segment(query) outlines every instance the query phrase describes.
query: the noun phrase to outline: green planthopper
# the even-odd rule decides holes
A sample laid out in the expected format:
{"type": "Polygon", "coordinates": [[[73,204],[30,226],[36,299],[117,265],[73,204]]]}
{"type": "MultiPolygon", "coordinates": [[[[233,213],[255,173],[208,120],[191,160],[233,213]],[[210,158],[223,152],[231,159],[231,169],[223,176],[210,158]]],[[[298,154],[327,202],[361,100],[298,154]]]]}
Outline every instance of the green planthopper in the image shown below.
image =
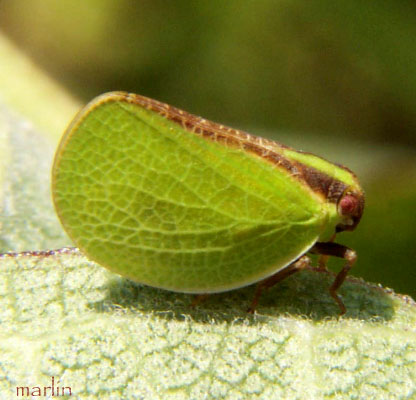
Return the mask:
{"type": "Polygon", "coordinates": [[[341,257],[347,260],[330,287],[330,293],[344,314],[346,309],[337,292],[356,259],[354,251],[333,241],[337,232],[354,230],[360,220],[364,206],[364,194],[355,175],[348,169],[313,155],[203,119],[163,103],[135,94],[112,92],[95,98],[78,114],[65,133],[56,153],[52,174],[52,191],[56,210],[65,229],[75,244],[91,259],[117,273],[144,284],[173,291],[204,294],[226,291],[259,283],[249,311],[254,311],[262,291],[308,265],[307,252],[322,254],[320,267],[324,269],[327,256],[341,257]]]}

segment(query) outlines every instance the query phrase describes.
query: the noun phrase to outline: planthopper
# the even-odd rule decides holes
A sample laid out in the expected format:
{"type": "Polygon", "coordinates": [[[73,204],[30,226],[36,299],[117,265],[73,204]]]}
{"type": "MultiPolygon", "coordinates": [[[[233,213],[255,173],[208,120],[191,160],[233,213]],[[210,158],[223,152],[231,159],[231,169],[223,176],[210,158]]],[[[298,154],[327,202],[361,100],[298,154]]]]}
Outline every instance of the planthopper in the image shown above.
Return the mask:
{"type": "Polygon", "coordinates": [[[341,257],[346,261],[329,289],[342,314],[347,310],[337,293],[356,258],[355,251],[334,242],[336,232],[355,230],[364,209],[364,195],[356,176],[349,169],[312,154],[299,151],[284,145],[209,121],[163,103],[139,95],[121,92],[113,92],[99,96],[80,111],[63,136],[55,156],[52,174],[52,190],[55,207],[64,228],[74,243],[86,256],[112,271],[138,282],[158,288],[202,295],[231,290],[255,283],[259,284],[249,311],[254,311],[262,290],[309,265],[307,253],[320,253],[320,268],[325,268],[327,256],[341,257]]]}

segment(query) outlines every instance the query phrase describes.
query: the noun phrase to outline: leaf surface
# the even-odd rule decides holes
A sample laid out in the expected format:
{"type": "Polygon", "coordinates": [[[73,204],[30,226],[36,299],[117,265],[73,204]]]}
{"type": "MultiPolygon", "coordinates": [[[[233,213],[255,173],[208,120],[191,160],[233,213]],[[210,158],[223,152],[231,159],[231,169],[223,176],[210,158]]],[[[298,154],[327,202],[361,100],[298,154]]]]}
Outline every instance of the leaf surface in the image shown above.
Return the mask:
{"type": "Polygon", "coordinates": [[[361,281],[346,282],[341,291],[348,308],[347,316],[337,321],[337,308],[326,291],[331,279],[321,273],[306,271],[285,281],[268,292],[263,298],[255,316],[245,313],[253,292],[252,287],[211,297],[194,310],[190,306],[192,297],[137,285],[109,272],[86,259],[78,252],[66,250],[54,254],[38,255],[3,256],[0,261],[0,355],[0,393],[11,396],[17,386],[49,386],[51,377],[59,378],[61,386],[69,386],[79,399],[141,398],[148,399],[209,398],[242,399],[246,398],[265,399],[292,398],[308,399],[357,398],[411,398],[416,395],[414,383],[416,378],[416,308],[413,302],[370,286],[361,281]]]}

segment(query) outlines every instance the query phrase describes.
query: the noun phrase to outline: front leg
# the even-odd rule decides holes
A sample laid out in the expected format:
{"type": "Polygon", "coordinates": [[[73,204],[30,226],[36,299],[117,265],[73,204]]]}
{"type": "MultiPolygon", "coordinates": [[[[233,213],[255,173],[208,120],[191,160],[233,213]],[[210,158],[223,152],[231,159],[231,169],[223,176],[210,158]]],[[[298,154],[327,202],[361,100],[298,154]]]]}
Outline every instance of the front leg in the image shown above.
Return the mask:
{"type": "Polygon", "coordinates": [[[346,308],[340,297],[338,296],[337,291],[340,287],[344,281],[349,271],[355,262],[357,257],[355,251],[345,246],[336,243],[330,242],[317,242],[310,251],[312,253],[319,254],[322,256],[333,256],[345,259],[346,263],[341,270],[336,276],[334,281],[332,285],[330,286],[329,291],[331,295],[337,303],[340,309],[340,316],[346,313],[346,308]]]}

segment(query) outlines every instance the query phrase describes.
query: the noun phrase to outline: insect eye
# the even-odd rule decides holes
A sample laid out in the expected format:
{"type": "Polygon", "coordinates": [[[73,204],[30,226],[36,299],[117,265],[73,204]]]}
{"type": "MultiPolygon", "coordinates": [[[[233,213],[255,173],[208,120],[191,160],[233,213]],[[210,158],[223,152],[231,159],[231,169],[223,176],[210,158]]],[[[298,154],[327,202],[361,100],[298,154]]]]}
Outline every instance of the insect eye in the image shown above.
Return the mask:
{"type": "Polygon", "coordinates": [[[350,194],[346,194],[340,201],[339,204],[338,209],[339,207],[339,213],[342,215],[352,215],[356,211],[358,204],[358,199],[354,196],[350,194]]]}

